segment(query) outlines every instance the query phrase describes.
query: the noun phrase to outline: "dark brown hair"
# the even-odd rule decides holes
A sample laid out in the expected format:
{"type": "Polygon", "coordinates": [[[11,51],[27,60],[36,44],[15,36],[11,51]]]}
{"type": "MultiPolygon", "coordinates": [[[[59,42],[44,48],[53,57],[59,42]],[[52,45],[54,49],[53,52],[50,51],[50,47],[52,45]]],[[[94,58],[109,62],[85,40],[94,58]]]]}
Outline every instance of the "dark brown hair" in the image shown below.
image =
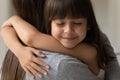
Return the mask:
{"type": "MultiPolygon", "coordinates": [[[[17,14],[18,15],[28,22],[33,25],[40,31],[44,33],[46,32],[44,27],[43,14],[44,4],[45,0],[12,0],[13,5],[17,14]]],[[[16,56],[9,50],[8,50],[3,62],[2,69],[2,71],[1,80],[24,80],[25,74],[25,73],[20,64],[16,56]]]]}
{"type": "Polygon", "coordinates": [[[103,44],[104,43],[103,40],[104,38],[103,34],[99,28],[98,24],[97,23],[93,9],[91,2],[91,0],[46,0],[45,6],[44,9],[44,14],[46,15],[44,15],[46,27],[48,33],[51,34],[51,21],[57,18],[62,19],[66,17],[67,16],[71,17],[72,18],[78,18],[82,17],[87,19],[87,26],[91,29],[87,31],[87,34],[85,40],[84,38],[84,42],[85,42],[92,45],[96,47],[98,54],[97,53],[98,64],[100,68],[104,68],[107,63],[112,59],[110,55],[107,53],[103,44]]]}
{"type": "Polygon", "coordinates": [[[43,19],[44,15],[43,17],[44,13],[44,10],[43,12],[44,6],[44,4],[46,0],[12,0],[13,5],[17,14],[25,20],[30,23],[34,26],[40,31],[43,32],[45,32],[44,23],[44,19],[43,21],[44,17],[43,19]]]}
{"type": "Polygon", "coordinates": [[[1,80],[24,80],[25,73],[21,66],[20,65],[20,64],[16,56],[9,50],[8,51],[5,57],[2,67],[2,71],[1,80]]]}
{"type": "MultiPolygon", "coordinates": [[[[103,34],[100,30],[96,21],[96,19],[93,10],[90,0],[47,0],[12,0],[13,2],[14,7],[17,13],[17,14],[30,23],[35,26],[40,31],[46,33],[46,31],[44,27],[47,26],[47,30],[49,34],[50,32],[50,25],[52,20],[58,18],[64,18],[68,14],[68,10],[70,10],[70,16],[75,18],[79,17],[83,17],[87,19],[88,23],[88,27],[90,27],[90,30],[88,30],[87,35],[84,41],[87,43],[92,45],[96,47],[98,51],[97,60],[98,58],[98,64],[100,68],[104,68],[107,63],[111,60],[111,56],[107,52],[105,46],[103,46],[103,34]],[[45,9],[44,7],[44,3],[46,1],[45,5],[45,9]],[[45,19],[45,24],[47,25],[44,25],[44,21],[45,19]]],[[[19,62],[15,55],[9,50],[7,53],[3,63],[2,72],[2,80],[24,80],[24,77],[25,73],[21,67],[19,62]]]]}

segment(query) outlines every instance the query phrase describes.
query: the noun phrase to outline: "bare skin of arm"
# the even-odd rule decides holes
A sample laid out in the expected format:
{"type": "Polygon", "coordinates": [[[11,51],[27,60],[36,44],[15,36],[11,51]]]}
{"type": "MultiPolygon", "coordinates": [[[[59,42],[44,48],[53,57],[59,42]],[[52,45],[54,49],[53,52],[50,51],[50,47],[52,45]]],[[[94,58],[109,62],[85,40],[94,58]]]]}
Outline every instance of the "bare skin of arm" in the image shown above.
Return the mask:
{"type": "MultiPolygon", "coordinates": [[[[45,67],[47,68],[49,67],[48,64],[45,63],[40,60],[35,56],[33,55],[41,56],[39,57],[43,57],[46,55],[44,55],[37,50],[33,48],[26,46],[25,46],[21,44],[17,35],[14,28],[9,26],[10,27],[5,27],[1,29],[1,36],[3,40],[7,46],[14,54],[18,59],[21,65],[25,72],[27,72],[31,77],[35,77],[33,76],[36,75],[40,77],[43,76],[40,74],[47,74],[47,72],[43,69],[34,63],[40,64],[40,65],[45,67]]],[[[8,26],[7,24],[6,26],[8,26]]]]}
{"type": "Polygon", "coordinates": [[[75,47],[73,48],[68,49],[68,48],[63,47],[59,42],[60,41],[58,41],[51,36],[49,35],[44,34],[38,31],[35,27],[23,20],[19,17],[17,16],[13,16],[11,19],[11,25],[13,25],[13,27],[15,30],[20,39],[27,45],[32,47],[39,48],[45,50],[53,51],[62,53],[76,57],[80,59],[80,55],[81,57],[80,51],[82,54],[82,50],[83,52],[85,47],[90,50],[92,51],[94,48],[95,50],[95,48],[85,43],[81,43],[75,47]]]}
{"type": "MultiPolygon", "coordinates": [[[[15,29],[14,34],[17,33],[17,34],[23,42],[29,46],[42,49],[52,51],[59,52],[69,55],[73,56],[78,58],[89,65],[91,65],[93,67],[95,66],[91,64],[93,63],[93,59],[89,59],[93,57],[93,56],[96,57],[96,53],[97,53],[95,48],[85,43],[82,43],[78,45],[74,48],[70,49],[64,48],[57,40],[50,36],[45,34],[43,34],[40,32],[30,24],[20,18],[21,17],[16,16],[12,16],[14,17],[10,18],[7,24],[9,24],[9,28],[14,28],[15,29]],[[89,55],[83,54],[81,53],[93,53],[91,54],[87,54],[89,55]],[[12,26],[10,27],[10,25],[14,25],[12,26]],[[33,37],[34,35],[34,39],[33,37]],[[46,44],[48,45],[45,45],[46,44]]],[[[2,30],[4,31],[2,32],[5,32],[5,28],[7,27],[8,29],[8,26],[5,27],[4,26],[2,30]]],[[[12,43],[8,41],[5,43],[10,43],[10,44],[12,43]]],[[[2,35],[5,36],[6,36],[5,33],[2,35]]],[[[96,61],[94,64],[98,65],[97,64],[96,61]]],[[[7,37],[4,37],[4,41],[6,38],[7,37]]],[[[17,37],[15,34],[14,37],[17,37]]],[[[20,45],[19,42],[18,44],[20,45]]],[[[9,37],[8,39],[10,39],[9,37]]],[[[39,56],[41,56],[40,54],[39,56]]],[[[10,45],[9,46],[10,48],[10,45]]]]}

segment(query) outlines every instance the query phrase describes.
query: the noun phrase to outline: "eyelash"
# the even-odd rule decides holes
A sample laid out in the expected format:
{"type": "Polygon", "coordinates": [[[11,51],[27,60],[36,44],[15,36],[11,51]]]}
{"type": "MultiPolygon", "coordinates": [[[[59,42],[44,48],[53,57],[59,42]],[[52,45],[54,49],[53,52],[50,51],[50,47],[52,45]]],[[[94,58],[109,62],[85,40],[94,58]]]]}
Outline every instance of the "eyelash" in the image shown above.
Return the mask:
{"type": "Polygon", "coordinates": [[[65,24],[63,23],[55,23],[60,26],[65,24]]]}
{"type": "Polygon", "coordinates": [[[80,22],[78,23],[72,23],[76,25],[81,25],[83,23],[80,22]]]}
{"type": "MultiPolygon", "coordinates": [[[[83,23],[81,22],[76,23],[78,22],[76,22],[71,23],[74,25],[81,25],[83,23]]],[[[55,23],[59,26],[62,26],[66,23],[55,23]]]]}

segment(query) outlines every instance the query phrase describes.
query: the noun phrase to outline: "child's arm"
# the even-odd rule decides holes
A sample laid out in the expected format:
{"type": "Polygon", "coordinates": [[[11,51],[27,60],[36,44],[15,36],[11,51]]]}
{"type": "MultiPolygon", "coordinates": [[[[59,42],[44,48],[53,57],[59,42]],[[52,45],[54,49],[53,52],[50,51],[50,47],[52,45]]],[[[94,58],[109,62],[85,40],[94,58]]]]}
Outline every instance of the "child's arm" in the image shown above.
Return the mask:
{"type": "Polygon", "coordinates": [[[15,31],[12,27],[6,27],[6,26],[10,26],[8,25],[5,26],[4,24],[4,27],[2,27],[1,32],[1,36],[4,42],[6,43],[7,47],[9,47],[12,52],[16,55],[19,60],[20,63],[22,67],[29,75],[33,77],[34,75],[41,76],[41,74],[37,72],[41,72],[43,75],[45,72],[45,70],[44,70],[39,66],[40,65],[45,67],[49,66],[48,65],[37,58],[36,59],[35,55],[42,57],[44,56],[37,50],[33,48],[25,46],[21,44],[15,31]],[[35,63],[39,64],[39,65],[36,65],[35,63]]]}
{"type": "Polygon", "coordinates": [[[49,35],[44,34],[40,32],[34,27],[30,24],[25,21],[19,17],[18,16],[14,16],[10,18],[9,21],[10,23],[13,27],[22,41],[29,46],[32,46],[33,47],[42,49],[52,51],[59,52],[69,55],[76,57],[80,59],[82,58],[81,55],[83,56],[84,55],[79,53],[82,53],[86,48],[88,49],[92,51],[92,50],[94,51],[92,46],[90,46],[84,43],[80,44],[76,47],[71,49],[64,48],[58,41],[51,36],[49,35]]]}
{"type": "MultiPolygon", "coordinates": [[[[5,28],[11,28],[13,29],[14,27],[15,31],[14,32],[16,31],[18,36],[19,36],[23,42],[30,46],[43,49],[47,50],[52,51],[60,52],[66,54],[76,57],[84,61],[85,62],[86,62],[90,63],[90,59],[88,59],[92,57],[90,56],[95,56],[96,52],[96,49],[94,47],[90,46],[87,44],[83,43],[79,45],[72,49],[68,49],[63,47],[57,40],[52,37],[51,36],[40,33],[39,31],[30,24],[24,21],[24,20],[17,16],[13,16],[15,17],[10,18],[6,23],[2,29],[4,40],[8,39],[7,40],[6,44],[9,44],[7,43],[12,44],[7,47],[12,48],[10,47],[14,48],[18,45],[13,41],[13,42],[11,41],[10,43],[9,39],[13,40],[12,39],[12,37],[16,38],[17,36],[14,36],[10,37],[11,33],[9,32],[6,34],[3,33],[8,31],[5,30],[5,28]],[[13,47],[14,46],[10,46],[15,43],[17,45],[13,47]],[[90,53],[86,55],[87,54],[82,54],[85,53],[90,53]],[[9,25],[6,25],[7,24],[9,25]],[[7,35],[9,36],[6,36],[7,35]]],[[[15,34],[17,34],[15,33],[13,33],[15,34]]],[[[19,43],[19,40],[18,41],[19,43]]],[[[19,55],[18,56],[19,58],[19,55]]]]}

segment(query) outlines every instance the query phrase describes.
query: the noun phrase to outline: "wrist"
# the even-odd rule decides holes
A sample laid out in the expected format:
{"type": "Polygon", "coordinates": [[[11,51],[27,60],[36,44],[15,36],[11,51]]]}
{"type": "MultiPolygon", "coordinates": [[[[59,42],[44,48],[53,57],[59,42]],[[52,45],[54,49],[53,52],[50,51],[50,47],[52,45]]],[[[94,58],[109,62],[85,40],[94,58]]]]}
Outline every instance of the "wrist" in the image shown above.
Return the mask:
{"type": "Polygon", "coordinates": [[[15,54],[13,55],[18,56],[21,51],[22,51],[25,46],[20,44],[19,46],[18,43],[15,47],[11,48],[11,51],[15,54]]]}

